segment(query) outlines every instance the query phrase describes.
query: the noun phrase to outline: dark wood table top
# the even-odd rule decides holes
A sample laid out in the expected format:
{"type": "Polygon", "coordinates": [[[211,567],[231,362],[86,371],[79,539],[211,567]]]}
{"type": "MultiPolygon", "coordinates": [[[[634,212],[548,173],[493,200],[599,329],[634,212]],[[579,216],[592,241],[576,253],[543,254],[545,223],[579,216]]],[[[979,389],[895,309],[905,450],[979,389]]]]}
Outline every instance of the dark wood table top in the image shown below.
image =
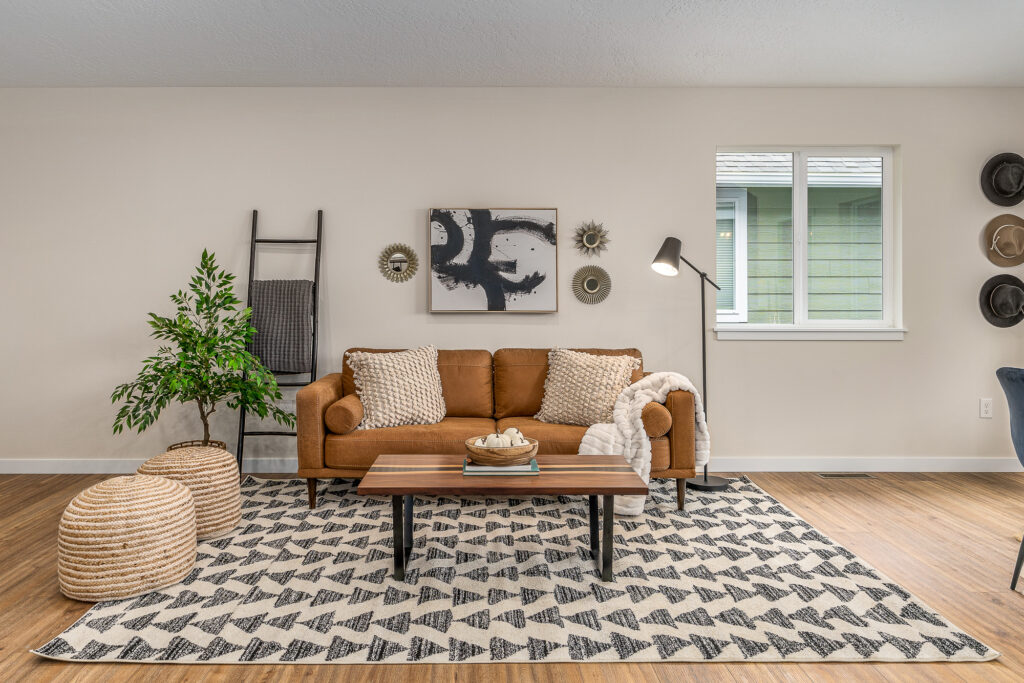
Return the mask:
{"type": "Polygon", "coordinates": [[[539,475],[529,476],[499,475],[492,476],[480,475],[466,476],[461,473],[465,455],[381,454],[359,484],[358,493],[365,495],[409,495],[414,494],[451,495],[643,495],[648,493],[648,487],[621,455],[540,455],[536,457],[540,471],[539,475]]]}

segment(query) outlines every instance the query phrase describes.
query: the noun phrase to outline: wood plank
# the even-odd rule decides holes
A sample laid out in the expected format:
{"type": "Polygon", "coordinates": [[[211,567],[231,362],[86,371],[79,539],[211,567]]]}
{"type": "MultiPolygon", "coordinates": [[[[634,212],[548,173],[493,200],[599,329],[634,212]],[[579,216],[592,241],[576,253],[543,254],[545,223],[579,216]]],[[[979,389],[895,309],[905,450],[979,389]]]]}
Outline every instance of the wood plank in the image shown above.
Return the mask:
{"type": "Polygon", "coordinates": [[[881,311],[882,301],[882,294],[844,293],[840,294],[808,294],[808,306],[810,311],[881,311]]]}
{"type": "Polygon", "coordinates": [[[863,219],[859,218],[852,220],[842,219],[836,220],[834,216],[830,219],[824,216],[818,221],[812,219],[809,224],[809,242],[814,243],[847,243],[851,242],[864,243],[882,243],[882,229],[878,218],[870,219],[863,219]]]}
{"type": "Polygon", "coordinates": [[[752,278],[793,278],[793,266],[791,260],[748,260],[748,281],[752,278]]]}
{"type": "Polygon", "coordinates": [[[811,260],[808,265],[808,276],[813,277],[882,277],[882,262],[879,258],[869,260],[811,260]]]}
{"type": "Polygon", "coordinates": [[[810,276],[808,280],[808,290],[810,295],[821,294],[838,294],[847,295],[851,293],[866,294],[881,294],[883,290],[883,277],[856,277],[834,276],[810,276]]]}
{"type": "Polygon", "coordinates": [[[358,489],[359,495],[408,495],[412,494],[457,495],[463,494],[508,496],[551,495],[637,495],[647,493],[647,486],[621,455],[592,455],[582,459],[576,455],[536,455],[540,473],[532,476],[466,476],[462,474],[463,455],[406,454],[382,454],[362,479],[358,489]]]}
{"type": "Polygon", "coordinates": [[[791,309],[787,310],[779,311],[765,310],[767,311],[758,311],[748,310],[748,322],[753,323],[788,324],[793,322],[793,314],[791,309]]]}
{"type": "Polygon", "coordinates": [[[752,241],[748,236],[748,259],[753,260],[783,260],[790,261],[793,257],[793,246],[791,241],[787,242],[764,242],[752,241]]]}
{"type": "Polygon", "coordinates": [[[817,244],[813,243],[808,245],[808,257],[809,261],[834,259],[843,260],[877,260],[882,258],[882,244],[817,244]]]}
{"type": "Polygon", "coordinates": [[[804,683],[812,680],[802,668],[784,663],[740,663],[729,667],[733,677],[738,681],[750,681],[754,683],[761,681],[777,681],[783,683],[804,683]]]}
{"type": "Polygon", "coordinates": [[[748,277],[747,290],[749,295],[760,295],[785,294],[791,297],[793,292],[793,279],[790,275],[789,277],[748,277]]]}
{"type": "Polygon", "coordinates": [[[784,311],[789,312],[793,310],[793,295],[791,294],[754,294],[748,295],[748,312],[761,311],[784,311]]]}

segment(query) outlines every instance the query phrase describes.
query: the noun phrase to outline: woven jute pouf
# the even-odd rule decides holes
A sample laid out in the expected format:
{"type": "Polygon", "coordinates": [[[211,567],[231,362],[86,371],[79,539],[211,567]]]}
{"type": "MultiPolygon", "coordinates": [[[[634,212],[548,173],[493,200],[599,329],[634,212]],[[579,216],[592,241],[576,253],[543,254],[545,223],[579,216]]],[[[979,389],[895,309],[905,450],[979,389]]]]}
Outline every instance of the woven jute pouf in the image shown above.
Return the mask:
{"type": "Polygon", "coordinates": [[[197,446],[177,448],[148,460],[138,469],[138,473],[162,476],[183,483],[191,490],[195,500],[197,533],[200,540],[218,537],[227,533],[236,527],[241,517],[240,483],[238,470],[234,456],[221,448],[197,446]]]}
{"type": "Polygon", "coordinates": [[[181,483],[155,476],[120,476],[98,483],[77,495],[66,508],[60,520],[58,534],[58,577],[61,591],[70,598],[91,602],[132,597],[178,582],[186,576],[194,565],[197,551],[195,508],[191,491],[181,483]]]}

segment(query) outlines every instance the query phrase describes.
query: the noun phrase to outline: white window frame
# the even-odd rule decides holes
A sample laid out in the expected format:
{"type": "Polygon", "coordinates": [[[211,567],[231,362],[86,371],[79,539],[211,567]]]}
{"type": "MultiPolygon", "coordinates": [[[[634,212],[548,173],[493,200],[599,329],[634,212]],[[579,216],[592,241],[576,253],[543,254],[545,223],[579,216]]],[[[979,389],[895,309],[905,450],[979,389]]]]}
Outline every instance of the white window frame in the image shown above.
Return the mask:
{"type": "MultiPolygon", "coordinates": [[[[794,322],[790,324],[754,324],[719,318],[714,330],[718,340],[903,340],[906,331],[903,326],[901,274],[901,232],[898,193],[899,161],[897,151],[894,147],[859,146],[827,147],[745,147],[718,148],[719,153],[788,153],[793,155],[793,276],[794,322]],[[881,320],[809,320],[808,315],[808,288],[807,275],[808,253],[807,180],[807,158],[819,156],[873,156],[882,158],[882,240],[883,308],[881,320]]],[[[729,188],[721,188],[716,190],[716,212],[719,192],[729,188]]]]}
{"type": "Polygon", "coordinates": [[[718,203],[732,203],[734,215],[733,233],[734,255],[734,274],[733,309],[726,311],[718,310],[716,305],[716,320],[720,322],[739,323],[746,323],[748,318],[747,263],[747,192],[740,188],[724,188],[716,190],[716,214],[718,203]]]}

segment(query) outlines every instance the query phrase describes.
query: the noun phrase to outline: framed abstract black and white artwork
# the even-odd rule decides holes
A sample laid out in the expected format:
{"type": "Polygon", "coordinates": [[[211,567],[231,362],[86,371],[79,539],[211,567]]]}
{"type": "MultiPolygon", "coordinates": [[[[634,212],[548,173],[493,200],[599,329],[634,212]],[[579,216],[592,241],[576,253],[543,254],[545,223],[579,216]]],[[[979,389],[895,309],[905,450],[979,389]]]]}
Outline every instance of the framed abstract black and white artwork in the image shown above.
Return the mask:
{"type": "Polygon", "coordinates": [[[557,311],[557,209],[431,209],[429,213],[429,311],[434,312],[521,312],[544,313],[557,311]]]}

